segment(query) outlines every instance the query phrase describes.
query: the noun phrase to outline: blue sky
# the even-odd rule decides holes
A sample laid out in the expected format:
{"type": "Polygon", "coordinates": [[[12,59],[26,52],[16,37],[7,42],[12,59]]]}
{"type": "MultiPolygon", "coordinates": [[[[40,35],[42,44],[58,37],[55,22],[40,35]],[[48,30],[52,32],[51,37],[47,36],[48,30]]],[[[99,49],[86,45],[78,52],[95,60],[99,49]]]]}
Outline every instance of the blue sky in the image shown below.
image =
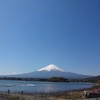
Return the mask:
{"type": "Polygon", "coordinates": [[[52,63],[58,66],[64,70],[77,73],[93,75],[100,75],[100,1],[98,0],[1,0],[0,3],[0,74],[6,74],[19,73],[30,72],[35,71],[52,63]]]}

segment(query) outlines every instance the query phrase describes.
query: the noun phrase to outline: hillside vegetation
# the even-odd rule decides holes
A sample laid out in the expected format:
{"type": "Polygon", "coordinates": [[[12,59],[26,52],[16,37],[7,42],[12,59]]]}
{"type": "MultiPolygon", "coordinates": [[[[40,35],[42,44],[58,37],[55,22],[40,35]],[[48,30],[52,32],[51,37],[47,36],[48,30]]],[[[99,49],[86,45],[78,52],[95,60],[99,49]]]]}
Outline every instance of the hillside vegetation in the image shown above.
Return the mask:
{"type": "Polygon", "coordinates": [[[49,79],[48,80],[48,81],[53,82],[69,82],[69,80],[63,77],[53,77],[49,79]]]}

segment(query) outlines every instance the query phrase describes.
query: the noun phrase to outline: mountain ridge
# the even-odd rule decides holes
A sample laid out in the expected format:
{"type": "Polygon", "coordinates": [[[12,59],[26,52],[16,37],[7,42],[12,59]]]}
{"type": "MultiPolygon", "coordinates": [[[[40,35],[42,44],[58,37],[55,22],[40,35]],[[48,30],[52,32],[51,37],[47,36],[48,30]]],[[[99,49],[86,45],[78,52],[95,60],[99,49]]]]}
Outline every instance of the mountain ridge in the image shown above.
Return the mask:
{"type": "Polygon", "coordinates": [[[6,76],[3,75],[2,77],[12,77],[25,78],[46,78],[47,79],[53,77],[63,77],[69,79],[81,79],[90,77],[92,77],[88,75],[84,75],[70,72],[67,71],[67,72],[61,69],[55,65],[53,64],[51,64],[47,66],[36,71],[35,71],[28,73],[13,75],[4,75],[6,76]]]}

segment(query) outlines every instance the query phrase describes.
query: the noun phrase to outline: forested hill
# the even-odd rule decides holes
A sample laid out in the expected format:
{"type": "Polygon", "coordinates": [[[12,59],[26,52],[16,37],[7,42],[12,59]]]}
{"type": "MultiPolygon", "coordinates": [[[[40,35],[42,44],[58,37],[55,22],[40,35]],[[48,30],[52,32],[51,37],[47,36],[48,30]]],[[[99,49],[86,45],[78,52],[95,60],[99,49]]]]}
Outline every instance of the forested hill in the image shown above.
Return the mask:
{"type": "Polygon", "coordinates": [[[100,76],[96,76],[96,77],[85,78],[84,81],[89,82],[87,81],[91,82],[95,82],[93,83],[100,81],[100,76]]]}

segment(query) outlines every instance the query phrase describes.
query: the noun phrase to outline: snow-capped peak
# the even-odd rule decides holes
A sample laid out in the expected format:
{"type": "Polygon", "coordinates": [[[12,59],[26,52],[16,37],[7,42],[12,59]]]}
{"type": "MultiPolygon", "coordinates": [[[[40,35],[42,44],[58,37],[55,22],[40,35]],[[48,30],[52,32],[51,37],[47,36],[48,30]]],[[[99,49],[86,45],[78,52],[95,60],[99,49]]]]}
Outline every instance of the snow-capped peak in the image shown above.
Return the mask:
{"type": "Polygon", "coordinates": [[[50,64],[50,65],[40,69],[37,71],[59,71],[64,72],[64,70],[60,69],[60,68],[53,64],[50,64]]]}

